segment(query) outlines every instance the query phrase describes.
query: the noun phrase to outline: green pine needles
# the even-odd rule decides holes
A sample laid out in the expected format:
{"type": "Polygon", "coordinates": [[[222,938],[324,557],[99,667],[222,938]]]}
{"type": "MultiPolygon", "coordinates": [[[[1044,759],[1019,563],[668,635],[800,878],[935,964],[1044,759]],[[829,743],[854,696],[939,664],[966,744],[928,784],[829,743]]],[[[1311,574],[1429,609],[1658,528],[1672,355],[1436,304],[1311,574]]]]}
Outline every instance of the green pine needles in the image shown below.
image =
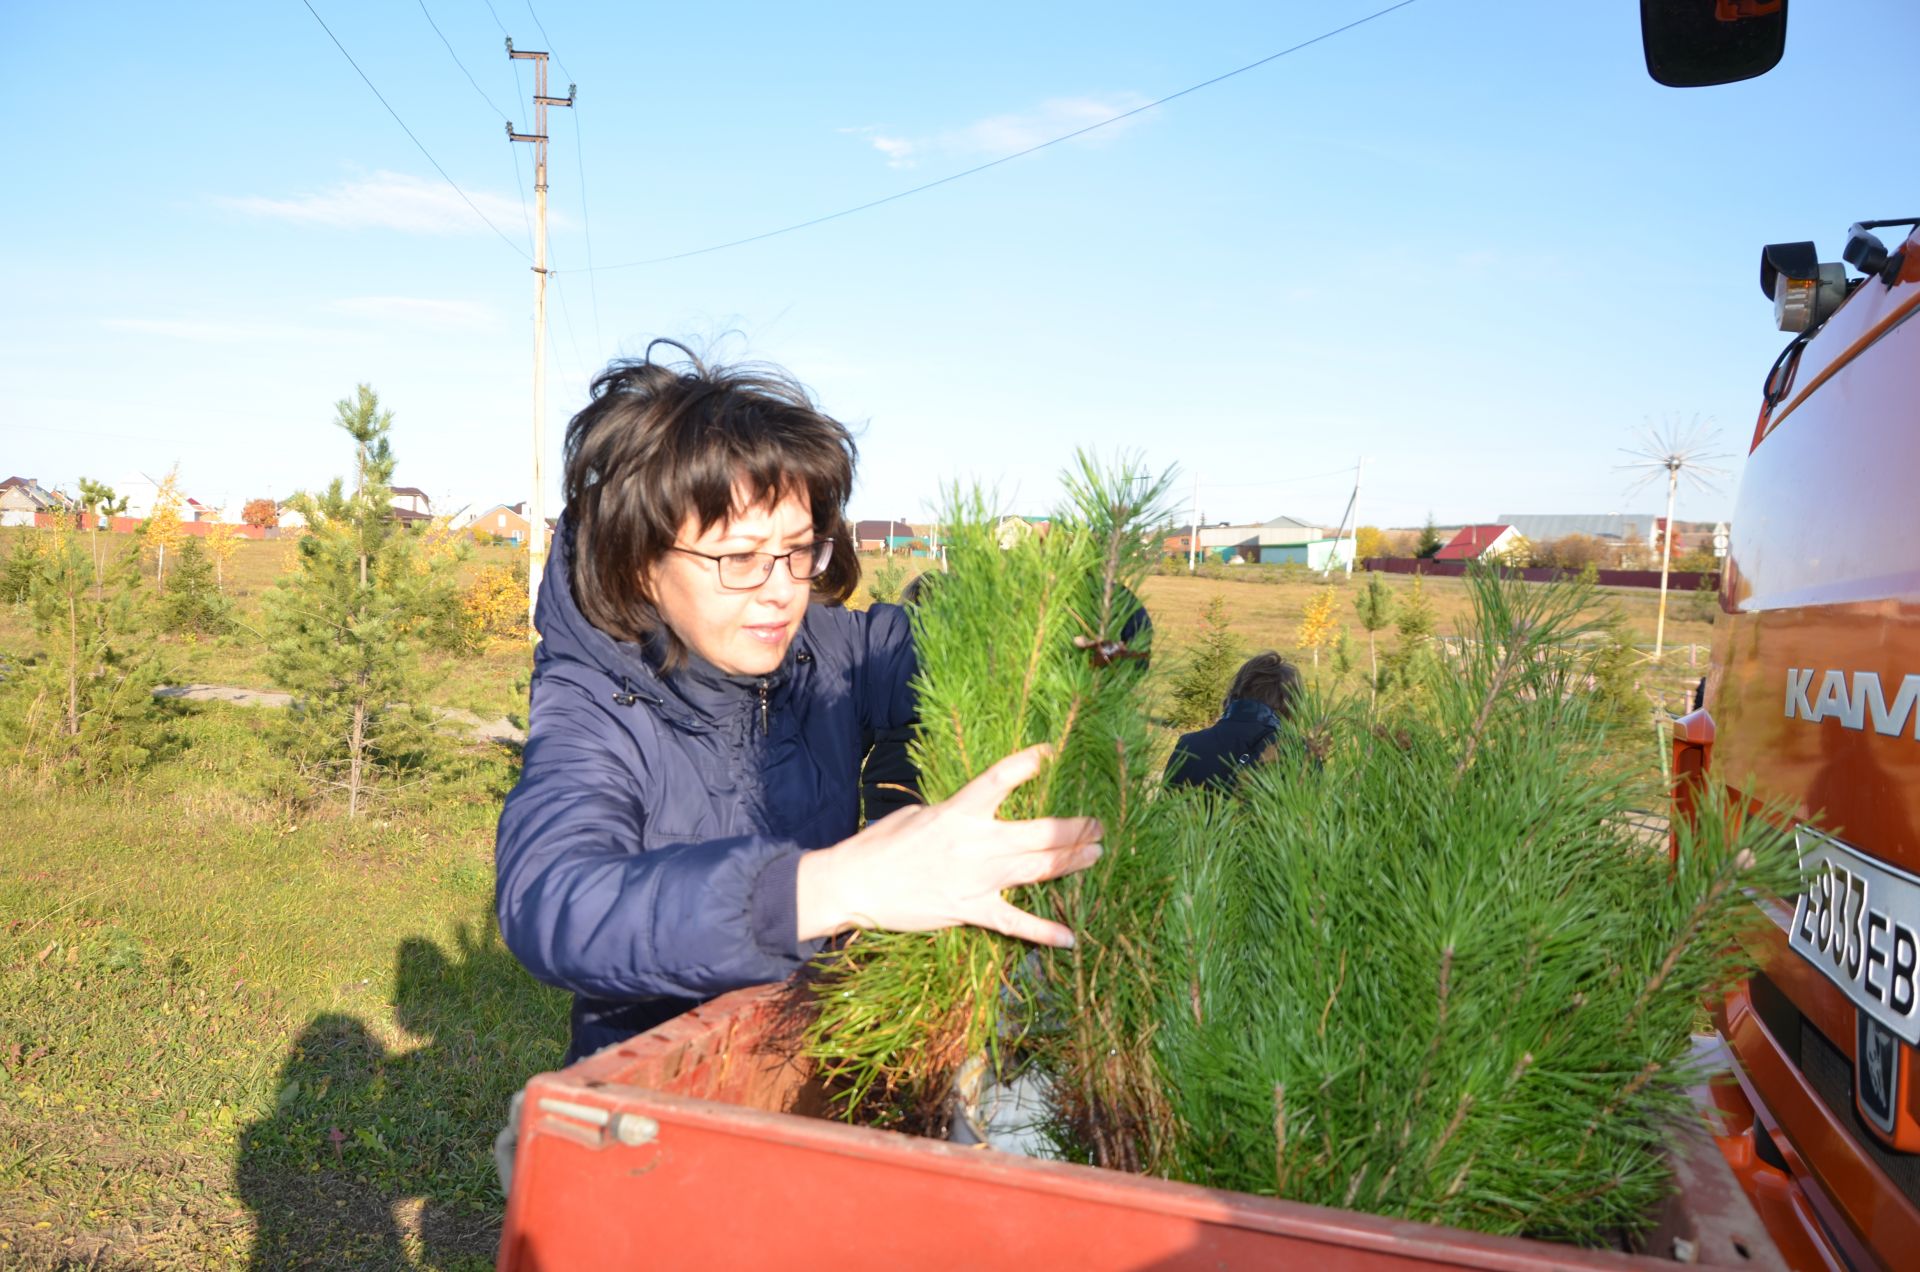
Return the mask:
{"type": "Polygon", "coordinates": [[[12,666],[0,660],[0,728],[17,771],[43,778],[91,778],[136,770],[148,754],[154,688],[162,677],[147,623],[138,555],[129,551],[103,563],[70,525],[53,531],[32,531],[20,536],[8,565],[7,582],[29,606],[45,652],[34,660],[12,666]]]}
{"type": "Polygon", "coordinates": [[[1630,821],[1639,779],[1608,762],[1606,723],[1591,706],[1581,659],[1568,643],[1586,627],[1584,589],[1504,581],[1487,572],[1471,580],[1475,611],[1462,655],[1437,678],[1426,711],[1368,724],[1358,708],[1329,707],[1315,722],[1322,754],[1257,774],[1237,799],[1186,809],[1173,850],[1182,872],[1166,933],[1159,1057],[1181,1130],[1166,1172],[1195,1182],[1481,1230],[1593,1243],[1645,1226],[1671,1181],[1662,1150],[1688,1115],[1687,1086],[1701,1079],[1689,1046],[1701,1001],[1745,970],[1736,951],[1740,929],[1760,919],[1746,892],[1793,893],[1794,855],[1761,817],[1736,828],[1713,813],[1682,833],[1677,862],[1630,821]]]}
{"type": "Polygon", "coordinates": [[[297,546],[297,567],[265,595],[270,645],[269,673],[300,700],[284,723],[291,757],[318,790],[336,790],[346,797],[349,817],[358,816],[382,779],[418,765],[430,751],[433,733],[424,710],[402,705],[421,691],[417,649],[440,615],[456,605],[453,557],[424,552],[392,516],[390,490],[395,464],[388,436],[392,418],[369,386],[360,385],[354,398],[336,403],[337,423],[355,442],[355,473],[351,488],[338,478],[320,495],[300,494],[288,502],[307,522],[297,546]]]}
{"type": "MultiPolygon", "coordinates": [[[[1003,808],[1009,819],[1053,815],[1069,809],[1104,821],[1106,854],[1094,869],[1105,878],[1126,855],[1127,828],[1139,807],[1127,803],[1158,762],[1138,706],[1144,650],[1117,649],[1149,562],[1148,526],[1166,485],[1127,463],[1105,471],[1084,457],[1068,483],[1069,501],[1044,534],[1023,535],[1004,548],[983,494],[953,494],[944,534],[948,572],[928,579],[912,612],[918,654],[920,727],[912,749],[926,800],[944,800],[995,760],[1037,742],[1052,743],[1056,755],[1039,777],[1012,795],[1003,808]]],[[[809,1049],[852,1109],[873,1121],[938,1122],[953,1075],[968,1059],[1029,1033],[1041,986],[1020,971],[1026,945],[976,928],[933,934],[861,933],[825,970],[815,988],[818,1014],[809,1031],[809,1049]]],[[[1082,887],[1043,891],[1042,905],[1071,926],[1094,901],[1082,887]]]]}
{"type": "Polygon", "coordinates": [[[1794,853],[1765,816],[1734,820],[1709,798],[1697,826],[1681,828],[1677,858],[1634,824],[1647,784],[1609,745],[1609,705],[1595,698],[1590,590],[1577,584],[1533,585],[1483,570],[1469,578],[1473,615],[1454,643],[1431,647],[1420,693],[1380,695],[1332,683],[1306,696],[1279,740],[1277,761],[1250,773],[1233,795],[1162,791],[1142,680],[1123,662],[1097,669],[1073,637],[1113,637],[1124,617],[1114,599],[1139,579],[1140,508],[1113,495],[1134,483],[1085,463],[1051,535],[1001,550],[978,498],[956,506],[951,568],[913,615],[921,655],[919,760],[928,799],[943,798],[1008,750],[1047,739],[1060,749],[1048,772],[1008,804],[1007,815],[1093,814],[1105,822],[1107,852],[1093,868],[1015,897],[1076,930],[1074,949],[1037,951],[977,929],[922,936],[864,934],[822,972],[808,1047],[859,1117],[938,1128],[956,1073],[977,1056],[1004,1079],[1029,1064],[1044,1074],[1056,1109],[1049,1130],[1062,1157],[1225,1188],[1486,1231],[1603,1245],[1645,1228],[1672,1181],[1664,1151],[1692,1116],[1686,1088],[1702,1079],[1690,1043],[1701,1003],[1748,970],[1738,938],[1761,918],[1750,896],[1797,890],[1794,853]]]}

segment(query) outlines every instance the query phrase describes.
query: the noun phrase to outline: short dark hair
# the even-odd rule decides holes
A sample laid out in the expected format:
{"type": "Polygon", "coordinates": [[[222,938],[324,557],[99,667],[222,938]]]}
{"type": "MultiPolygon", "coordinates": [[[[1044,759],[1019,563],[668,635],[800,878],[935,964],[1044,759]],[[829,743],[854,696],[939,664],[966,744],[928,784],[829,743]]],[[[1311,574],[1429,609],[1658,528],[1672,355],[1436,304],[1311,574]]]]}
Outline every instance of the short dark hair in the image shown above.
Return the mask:
{"type": "Polygon", "coordinates": [[[782,368],[764,364],[707,365],[684,344],[654,339],[641,359],[612,362],[591,384],[591,402],[570,420],[566,434],[564,488],[572,545],[571,583],[576,602],[590,623],[618,639],[637,642],[657,633],[667,638],[669,665],[683,652],[665,626],[644,581],[692,518],[701,532],[737,512],[736,486],[743,487],[751,506],[805,490],[817,535],[834,543],[829,565],[812,582],[816,596],[841,603],[856,589],[861,573],[845,512],[858,451],[848,428],[819,410],[807,389],[782,368]],[[655,361],[652,352],[661,345],[683,356],[673,364],[655,361]]]}
{"type": "Polygon", "coordinates": [[[1283,720],[1288,719],[1301,692],[1301,678],[1298,669],[1289,661],[1276,652],[1266,651],[1247,660],[1236,673],[1227,694],[1228,703],[1238,698],[1264,703],[1283,720]]]}

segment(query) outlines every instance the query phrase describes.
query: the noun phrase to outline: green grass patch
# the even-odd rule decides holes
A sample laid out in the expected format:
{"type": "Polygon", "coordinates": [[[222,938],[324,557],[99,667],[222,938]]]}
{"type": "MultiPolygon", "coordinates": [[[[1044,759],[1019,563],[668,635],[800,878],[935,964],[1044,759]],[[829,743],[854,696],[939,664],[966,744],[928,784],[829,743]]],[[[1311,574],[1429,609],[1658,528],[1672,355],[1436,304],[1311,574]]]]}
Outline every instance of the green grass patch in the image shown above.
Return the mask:
{"type": "Polygon", "coordinates": [[[401,797],[351,827],[329,807],[301,807],[277,794],[265,711],[178,703],[169,709],[156,761],[136,783],[100,789],[9,786],[0,802],[0,1110],[0,1263],[153,1266],[491,1266],[501,1203],[488,1152],[512,1091],[564,1053],[566,998],[535,984],[498,941],[491,912],[493,822],[513,769],[504,750],[463,749],[442,760],[430,791],[401,797]]]}

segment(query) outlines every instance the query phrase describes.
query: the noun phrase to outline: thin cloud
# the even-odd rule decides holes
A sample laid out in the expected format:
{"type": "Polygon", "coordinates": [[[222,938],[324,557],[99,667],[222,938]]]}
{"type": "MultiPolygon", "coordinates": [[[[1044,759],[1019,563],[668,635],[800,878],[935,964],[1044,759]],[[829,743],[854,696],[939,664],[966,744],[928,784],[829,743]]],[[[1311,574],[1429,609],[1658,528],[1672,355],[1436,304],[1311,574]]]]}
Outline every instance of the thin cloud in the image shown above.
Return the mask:
{"type": "Polygon", "coordinates": [[[231,344],[293,338],[310,338],[317,334],[307,329],[273,324],[240,324],[188,319],[108,318],[101,322],[108,329],[163,337],[192,343],[213,344],[231,344]]]}
{"type": "MultiPolygon", "coordinates": [[[[1048,99],[1029,111],[988,116],[957,128],[921,137],[907,136],[875,126],[840,129],[841,133],[862,137],[896,169],[915,168],[922,159],[992,157],[1021,151],[1145,106],[1152,100],[1133,91],[1114,94],[1048,99]]],[[[1142,115],[1120,121],[1078,140],[1091,143],[1110,142],[1139,122],[1142,115]]]]}
{"type": "MultiPolygon", "coordinates": [[[[392,171],[380,171],[319,191],[281,198],[262,196],[216,196],[216,203],[244,214],[302,224],[344,229],[385,228],[410,233],[442,235],[488,233],[487,227],[445,182],[392,171]]],[[[505,228],[523,224],[524,204],[514,198],[469,188],[468,196],[486,217],[505,228]]],[[[550,225],[563,228],[570,223],[550,212],[550,225]]]]}
{"type": "Polygon", "coordinates": [[[496,311],[490,306],[472,301],[396,296],[367,296],[341,299],[332,303],[328,309],[339,314],[435,330],[480,330],[495,326],[498,320],[496,311]]]}

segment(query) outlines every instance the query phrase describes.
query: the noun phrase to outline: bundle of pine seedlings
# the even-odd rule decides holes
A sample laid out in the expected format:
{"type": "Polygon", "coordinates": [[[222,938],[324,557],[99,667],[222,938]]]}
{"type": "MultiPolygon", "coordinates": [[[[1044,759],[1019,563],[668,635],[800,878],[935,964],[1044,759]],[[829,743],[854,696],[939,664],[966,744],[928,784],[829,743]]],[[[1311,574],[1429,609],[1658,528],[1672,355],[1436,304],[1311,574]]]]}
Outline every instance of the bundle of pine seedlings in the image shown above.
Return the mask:
{"type": "Polygon", "coordinates": [[[1310,702],[1280,743],[1280,757],[1228,799],[1192,801],[1167,824],[1180,875],[1157,942],[1158,1027],[1151,1041],[1174,1117],[1171,1150],[1149,1162],[1157,1172],[1203,1184],[1492,1232],[1604,1245],[1644,1229],[1672,1184],[1665,1151],[1694,1119],[1685,1088],[1700,1080],[1689,1042],[1705,1000],[1748,969],[1737,949],[1742,927],[1763,921],[1749,894],[1792,895],[1798,871],[1786,840],[1761,817],[1730,821],[1714,799],[1697,825],[1680,829],[1677,859],[1634,825],[1648,785],[1611,747],[1576,640],[1590,599],[1580,587],[1532,585],[1486,573],[1469,580],[1474,609],[1457,657],[1435,660],[1427,691],[1371,716],[1364,703],[1310,702]]]}
{"type": "MultiPolygon", "coordinates": [[[[1150,1057],[1134,1052],[1129,1070],[1080,1063],[1112,1033],[1144,1033],[1153,1008],[1152,985],[1122,965],[1146,933],[1095,913],[1144,890],[1136,880],[1146,873],[1157,901],[1168,895],[1172,877],[1164,862],[1145,872],[1134,846],[1160,760],[1141,708],[1146,649],[1126,644],[1141,581],[1152,560],[1150,532],[1166,483],[1126,461],[1106,468],[1083,455],[1047,531],[1003,540],[1000,520],[980,492],[952,495],[943,528],[947,570],[924,586],[911,612],[920,672],[916,684],[919,724],[911,750],[925,800],[944,800],[1001,757],[1036,743],[1050,743],[1055,755],[1039,776],[1009,797],[1002,817],[1095,816],[1103,822],[1105,855],[1091,870],[1062,883],[1019,890],[1011,899],[1076,928],[1125,935],[1041,958],[1048,974],[1036,976],[1025,943],[975,928],[925,934],[865,932],[828,960],[813,983],[808,1048],[852,1117],[940,1133],[955,1076],[968,1063],[1004,1077],[1044,1048],[1052,1050],[1069,1092],[1062,1114],[1077,1128],[1100,1126],[1093,1109],[1128,1109],[1160,1098],[1150,1057]]],[[[1137,1134],[1117,1138],[1133,1154],[1137,1134]]]]}

